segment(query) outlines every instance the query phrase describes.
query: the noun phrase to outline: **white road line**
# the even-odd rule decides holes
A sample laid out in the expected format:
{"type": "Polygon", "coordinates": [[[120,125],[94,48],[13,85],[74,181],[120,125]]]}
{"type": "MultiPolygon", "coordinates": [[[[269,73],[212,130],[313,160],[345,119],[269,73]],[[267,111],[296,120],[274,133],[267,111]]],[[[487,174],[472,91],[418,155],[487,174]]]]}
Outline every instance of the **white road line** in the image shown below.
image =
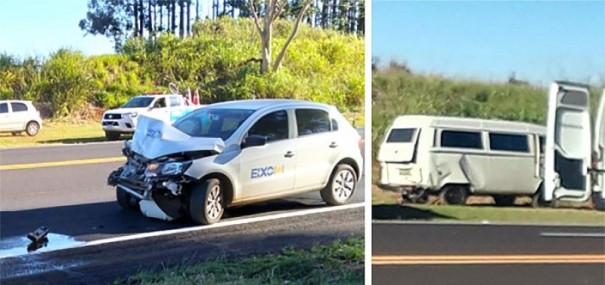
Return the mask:
{"type": "Polygon", "coordinates": [[[547,237],[572,237],[585,238],[583,237],[590,238],[605,238],[605,233],[583,233],[563,232],[544,232],[540,233],[540,236],[547,237]]]}
{"type": "Polygon", "coordinates": [[[83,247],[113,243],[133,240],[154,237],[164,236],[174,234],[198,231],[210,229],[221,228],[245,224],[289,218],[307,215],[331,212],[350,209],[361,208],[365,206],[365,203],[357,203],[348,205],[328,207],[316,209],[311,209],[293,212],[283,213],[273,215],[241,219],[229,221],[229,220],[212,225],[200,226],[177,229],[151,232],[105,239],[91,241],[76,247],[83,247]]]}
{"type": "Polygon", "coordinates": [[[372,224],[399,224],[422,225],[436,225],[447,226],[456,225],[479,226],[519,226],[530,227],[534,226],[547,227],[556,227],[575,228],[579,227],[598,228],[605,228],[605,223],[599,225],[595,224],[560,224],[538,223],[517,223],[507,222],[473,221],[449,221],[445,220],[429,221],[421,221],[411,220],[407,221],[403,220],[372,220],[372,224]]]}

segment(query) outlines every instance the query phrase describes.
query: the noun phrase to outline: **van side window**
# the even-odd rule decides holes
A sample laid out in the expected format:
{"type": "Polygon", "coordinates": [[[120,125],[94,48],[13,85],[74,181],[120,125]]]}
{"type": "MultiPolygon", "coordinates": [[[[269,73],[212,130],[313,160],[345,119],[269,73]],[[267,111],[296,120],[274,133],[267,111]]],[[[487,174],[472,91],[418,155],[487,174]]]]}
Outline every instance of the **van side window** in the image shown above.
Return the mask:
{"type": "Polygon", "coordinates": [[[511,134],[495,133],[489,133],[490,145],[491,150],[501,151],[520,152],[529,152],[528,136],[526,135],[511,134]]]}
{"type": "Polygon", "coordinates": [[[8,113],[8,104],[6,103],[1,103],[0,106],[0,113],[8,113]]]}
{"type": "Polygon", "coordinates": [[[22,103],[16,102],[11,102],[12,112],[26,112],[28,109],[26,105],[22,103]]]}
{"type": "Polygon", "coordinates": [[[412,142],[416,132],[416,129],[412,128],[404,128],[402,129],[392,129],[387,139],[387,143],[405,143],[412,142]]]}
{"type": "Polygon", "coordinates": [[[441,147],[455,148],[478,149],[483,149],[483,146],[480,132],[454,131],[445,130],[441,132],[441,138],[440,143],[441,147]]]}
{"type": "Polygon", "coordinates": [[[539,136],[539,150],[541,154],[545,154],[544,153],[546,145],[545,136],[539,136]]]}
{"type": "Polygon", "coordinates": [[[295,112],[297,124],[298,132],[298,136],[302,136],[326,132],[330,132],[330,118],[328,112],[322,110],[316,109],[297,109],[295,112]]]}

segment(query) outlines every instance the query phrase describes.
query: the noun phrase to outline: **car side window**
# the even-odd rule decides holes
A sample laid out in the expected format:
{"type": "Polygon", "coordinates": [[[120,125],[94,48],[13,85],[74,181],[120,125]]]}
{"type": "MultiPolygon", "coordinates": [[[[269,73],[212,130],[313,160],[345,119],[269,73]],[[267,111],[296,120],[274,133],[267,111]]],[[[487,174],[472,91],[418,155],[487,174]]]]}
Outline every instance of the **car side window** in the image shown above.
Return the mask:
{"type": "Polygon", "coordinates": [[[268,114],[263,117],[259,120],[252,126],[248,132],[248,135],[255,135],[264,136],[267,140],[267,142],[277,141],[287,139],[289,138],[289,131],[288,116],[286,110],[280,110],[268,114]]]}
{"type": "Polygon", "coordinates": [[[298,109],[295,111],[298,131],[298,136],[302,136],[320,133],[327,132],[331,132],[331,121],[328,112],[322,110],[316,109],[298,109]]]}
{"type": "Polygon", "coordinates": [[[159,98],[159,99],[155,101],[153,108],[164,108],[166,107],[166,103],[165,98],[159,98]]]}
{"type": "Polygon", "coordinates": [[[28,109],[26,105],[22,103],[15,102],[11,102],[11,107],[13,112],[26,112],[28,109]]]}
{"type": "Polygon", "coordinates": [[[8,104],[6,103],[1,103],[0,106],[0,113],[8,113],[8,104]]]}

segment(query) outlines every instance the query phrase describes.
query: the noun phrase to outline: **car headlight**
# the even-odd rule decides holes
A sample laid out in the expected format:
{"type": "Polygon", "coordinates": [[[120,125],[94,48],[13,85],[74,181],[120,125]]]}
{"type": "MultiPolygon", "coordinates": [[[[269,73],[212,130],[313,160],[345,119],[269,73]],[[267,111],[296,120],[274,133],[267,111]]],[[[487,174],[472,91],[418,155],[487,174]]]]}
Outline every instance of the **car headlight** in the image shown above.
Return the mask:
{"type": "Polygon", "coordinates": [[[138,115],[138,113],[136,112],[130,112],[128,113],[123,114],[132,118],[139,116],[138,115]]]}
{"type": "Polygon", "coordinates": [[[191,160],[186,162],[178,162],[156,163],[152,163],[148,165],[145,171],[145,176],[150,177],[156,177],[159,175],[165,175],[169,176],[176,175],[182,175],[192,164],[191,160]]]}

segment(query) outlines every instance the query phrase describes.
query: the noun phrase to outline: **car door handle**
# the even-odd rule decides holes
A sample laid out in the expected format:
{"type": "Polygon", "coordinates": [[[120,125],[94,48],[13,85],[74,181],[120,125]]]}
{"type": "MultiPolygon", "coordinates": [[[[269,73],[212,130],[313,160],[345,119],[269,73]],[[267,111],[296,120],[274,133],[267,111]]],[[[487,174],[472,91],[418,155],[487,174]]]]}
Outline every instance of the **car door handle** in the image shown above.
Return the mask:
{"type": "Polygon", "coordinates": [[[294,156],[294,153],[291,151],[289,151],[283,156],[289,158],[294,156]]]}
{"type": "Polygon", "coordinates": [[[329,146],[331,148],[335,148],[339,145],[335,142],[332,142],[329,146]]]}

